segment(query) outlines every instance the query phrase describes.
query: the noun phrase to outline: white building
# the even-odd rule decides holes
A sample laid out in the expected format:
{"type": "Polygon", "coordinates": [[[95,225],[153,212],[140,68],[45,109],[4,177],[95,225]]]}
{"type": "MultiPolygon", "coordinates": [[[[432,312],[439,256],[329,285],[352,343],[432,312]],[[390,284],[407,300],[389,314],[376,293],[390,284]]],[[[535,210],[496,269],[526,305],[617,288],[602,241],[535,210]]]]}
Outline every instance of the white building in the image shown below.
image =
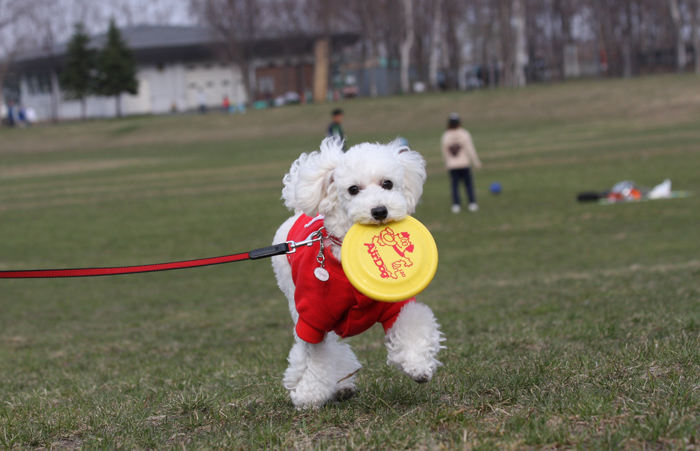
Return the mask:
{"type": "MultiPolygon", "coordinates": [[[[240,68],[223,62],[218,56],[218,42],[210,29],[202,27],[162,26],[148,26],[144,25],[120,29],[122,37],[132,51],[137,63],[138,95],[122,95],[122,113],[126,115],[183,112],[197,109],[203,99],[209,108],[221,107],[225,96],[232,105],[283,95],[291,91],[302,96],[313,87],[314,45],[320,37],[314,35],[279,37],[258,40],[248,44],[256,57],[250,66],[249,78],[255,99],[247,99],[240,68]]],[[[39,121],[54,119],[61,120],[81,118],[81,102],[67,99],[61,91],[58,76],[65,62],[67,43],[50,48],[22,54],[14,61],[13,68],[19,79],[20,101],[24,106],[35,108],[39,121]]],[[[116,102],[114,97],[89,96],[86,103],[86,116],[92,118],[114,117],[116,113],[116,102]]],[[[357,34],[344,33],[332,36],[332,52],[337,55],[339,49],[357,41],[357,34]]],[[[105,44],[106,34],[91,37],[90,48],[101,49],[105,44]]]]}
{"type": "MultiPolygon", "coordinates": [[[[234,104],[247,101],[240,71],[236,67],[218,62],[214,55],[213,36],[208,28],[161,26],[139,26],[122,29],[122,36],[134,54],[137,63],[138,95],[122,95],[122,110],[124,115],[181,112],[198,108],[200,98],[205,98],[208,107],[220,106],[225,95],[234,104]]],[[[19,80],[21,104],[35,108],[39,121],[53,118],[68,119],[80,118],[82,105],[77,100],[66,100],[60,90],[58,75],[65,59],[66,43],[50,49],[26,53],[17,58],[16,63],[19,80]]],[[[116,115],[116,103],[113,97],[90,96],[86,103],[87,117],[112,117],[116,115]]],[[[103,47],[106,36],[100,35],[91,39],[90,47],[98,49],[103,47]]]]}

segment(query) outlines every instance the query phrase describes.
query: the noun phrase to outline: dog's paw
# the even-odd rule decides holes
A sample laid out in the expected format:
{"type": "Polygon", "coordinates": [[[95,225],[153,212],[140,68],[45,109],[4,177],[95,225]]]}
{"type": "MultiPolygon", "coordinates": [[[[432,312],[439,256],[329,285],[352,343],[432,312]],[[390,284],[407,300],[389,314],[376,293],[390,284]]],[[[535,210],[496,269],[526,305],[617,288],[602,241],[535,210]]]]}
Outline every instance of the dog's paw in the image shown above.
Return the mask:
{"type": "Polygon", "coordinates": [[[432,379],[432,375],[426,374],[420,374],[422,375],[418,375],[410,376],[414,381],[420,384],[423,384],[428,382],[432,379]]]}
{"type": "Polygon", "coordinates": [[[327,403],[333,401],[337,390],[337,385],[325,383],[321,380],[314,378],[307,372],[296,388],[289,390],[290,397],[296,408],[300,410],[314,409],[318,409],[327,403]]]}
{"type": "Polygon", "coordinates": [[[297,410],[315,410],[319,409],[328,402],[332,400],[332,396],[324,396],[319,394],[299,392],[298,390],[290,391],[290,396],[293,403],[297,410]]]}
{"type": "Polygon", "coordinates": [[[356,395],[358,391],[355,386],[347,386],[339,389],[335,394],[334,399],[339,402],[345,401],[350,399],[356,395]]]}
{"type": "Polygon", "coordinates": [[[399,369],[405,374],[417,383],[421,384],[429,382],[432,378],[438,366],[432,362],[425,362],[425,365],[416,365],[415,363],[410,365],[404,364],[399,366],[399,369]]]}

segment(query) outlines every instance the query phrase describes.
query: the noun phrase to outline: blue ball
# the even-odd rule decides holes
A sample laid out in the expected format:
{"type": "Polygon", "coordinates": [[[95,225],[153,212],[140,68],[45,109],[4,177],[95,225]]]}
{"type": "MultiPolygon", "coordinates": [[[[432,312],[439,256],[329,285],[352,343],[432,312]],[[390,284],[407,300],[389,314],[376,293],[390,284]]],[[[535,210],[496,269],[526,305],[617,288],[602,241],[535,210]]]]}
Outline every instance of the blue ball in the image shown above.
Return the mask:
{"type": "Polygon", "coordinates": [[[493,182],[490,186],[490,192],[495,195],[497,195],[501,193],[502,192],[502,188],[501,184],[497,182],[493,182]]]}

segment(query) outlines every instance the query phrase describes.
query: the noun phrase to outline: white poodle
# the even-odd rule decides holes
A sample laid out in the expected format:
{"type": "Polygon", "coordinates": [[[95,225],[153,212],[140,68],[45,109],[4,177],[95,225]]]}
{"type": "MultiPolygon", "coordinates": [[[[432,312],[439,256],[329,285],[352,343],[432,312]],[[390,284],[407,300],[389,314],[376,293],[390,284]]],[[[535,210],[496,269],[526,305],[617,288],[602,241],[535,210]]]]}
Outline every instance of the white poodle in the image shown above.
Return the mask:
{"type": "Polygon", "coordinates": [[[284,375],[284,383],[296,408],[317,408],[330,401],[346,399],[356,394],[354,379],[361,366],[349,345],[339,339],[359,334],[379,321],[385,328],[388,354],[387,363],[392,364],[418,383],[429,382],[441,362],[435,359],[444,339],[431,309],[413,299],[398,303],[377,302],[361,294],[349,284],[340,264],[342,240],[353,224],[381,224],[400,220],[414,212],[426,179],[425,162],[420,155],[397,141],[385,145],[365,143],[352,147],[344,154],[340,143],[330,138],[323,141],[320,151],[301,155],[284,178],[283,198],[287,207],[296,213],[277,230],[273,243],[300,241],[322,234],[324,239],[309,246],[298,247],[294,253],[273,257],[272,262],[279,286],[288,299],[291,314],[295,324],[295,341],[288,358],[289,366],[284,375]]]}

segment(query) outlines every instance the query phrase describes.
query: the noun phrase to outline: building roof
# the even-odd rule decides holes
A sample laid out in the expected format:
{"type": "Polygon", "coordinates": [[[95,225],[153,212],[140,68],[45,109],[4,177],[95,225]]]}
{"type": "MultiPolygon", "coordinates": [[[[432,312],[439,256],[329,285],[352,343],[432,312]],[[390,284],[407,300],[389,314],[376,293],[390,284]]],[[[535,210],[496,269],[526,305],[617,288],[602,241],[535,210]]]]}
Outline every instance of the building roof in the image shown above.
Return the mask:
{"type": "MultiPolygon", "coordinates": [[[[121,36],[127,44],[134,52],[137,58],[145,51],[154,50],[163,50],[194,47],[204,47],[209,46],[216,41],[213,31],[209,28],[203,27],[140,25],[120,29],[121,36]]],[[[16,63],[22,65],[36,63],[44,63],[55,62],[66,54],[67,48],[67,41],[48,48],[37,49],[22,53],[15,58],[16,63]]],[[[102,48],[107,40],[107,33],[103,33],[90,38],[89,48],[97,49],[102,48]]]]}
{"type": "MultiPolygon", "coordinates": [[[[223,43],[209,27],[140,25],[120,29],[121,36],[132,50],[137,61],[146,62],[162,62],[172,60],[191,60],[211,58],[215,56],[217,44],[223,43]]],[[[255,40],[248,43],[253,54],[260,57],[268,57],[289,54],[307,53],[312,51],[314,42],[320,36],[295,34],[287,36],[272,36],[255,40]]],[[[15,64],[25,69],[61,65],[67,51],[67,42],[48,48],[38,49],[22,53],[16,57],[15,64]]],[[[332,36],[334,46],[348,45],[357,41],[358,35],[354,33],[340,33],[332,36]]],[[[103,48],[108,35],[104,33],[91,37],[89,47],[96,49],[103,48]]]]}

